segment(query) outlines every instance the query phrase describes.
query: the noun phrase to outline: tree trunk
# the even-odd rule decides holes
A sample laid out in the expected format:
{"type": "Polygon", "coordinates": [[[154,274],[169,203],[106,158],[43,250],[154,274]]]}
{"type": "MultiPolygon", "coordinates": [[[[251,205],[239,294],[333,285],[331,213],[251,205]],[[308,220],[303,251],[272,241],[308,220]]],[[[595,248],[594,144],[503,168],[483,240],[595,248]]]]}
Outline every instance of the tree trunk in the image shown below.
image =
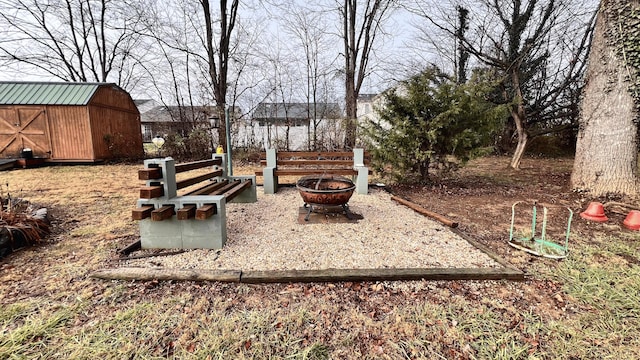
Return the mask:
{"type": "Polygon", "coordinates": [[[354,90],[350,89],[349,84],[347,85],[346,106],[345,133],[344,146],[344,150],[349,150],[355,147],[357,133],[357,96],[354,90]]]}
{"type": "Polygon", "coordinates": [[[522,91],[520,84],[520,72],[518,69],[519,66],[514,66],[511,76],[515,94],[514,104],[512,107],[511,113],[516,127],[516,133],[518,140],[518,142],[511,161],[510,166],[514,169],[519,169],[521,161],[525,151],[528,140],[528,134],[526,128],[526,113],[522,91]]]}
{"type": "Polygon", "coordinates": [[[520,164],[523,156],[526,149],[526,146],[528,142],[528,136],[526,132],[518,129],[518,142],[515,150],[511,160],[510,167],[514,169],[520,169],[520,164]]]}
{"type": "MultiPolygon", "coordinates": [[[[580,125],[577,141],[575,161],[571,179],[572,188],[589,191],[595,196],[613,193],[633,195],[637,193],[637,126],[634,120],[639,114],[629,90],[630,84],[628,76],[634,69],[630,69],[620,55],[616,41],[619,36],[618,32],[625,28],[616,9],[628,2],[622,0],[612,1],[605,0],[601,3],[589,59],[589,65],[581,108],[580,125]]],[[[640,1],[634,0],[632,6],[638,9],[640,1]]]]}

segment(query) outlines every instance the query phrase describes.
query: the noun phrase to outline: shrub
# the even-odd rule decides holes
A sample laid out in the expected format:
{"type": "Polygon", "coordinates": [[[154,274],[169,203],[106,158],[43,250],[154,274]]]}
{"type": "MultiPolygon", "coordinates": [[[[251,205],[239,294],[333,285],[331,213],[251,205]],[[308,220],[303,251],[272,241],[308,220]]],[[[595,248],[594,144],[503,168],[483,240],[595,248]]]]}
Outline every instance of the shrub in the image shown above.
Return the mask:
{"type": "Polygon", "coordinates": [[[397,181],[408,182],[429,180],[430,169],[449,170],[470,159],[477,152],[491,144],[493,135],[505,117],[507,109],[503,106],[496,106],[485,99],[493,88],[490,84],[474,79],[466,84],[457,84],[452,79],[435,68],[431,68],[403,82],[400,86],[385,93],[385,99],[382,106],[376,109],[380,120],[368,122],[364,127],[363,132],[365,141],[372,154],[372,162],[374,169],[397,181]]]}
{"type": "Polygon", "coordinates": [[[178,134],[170,134],[166,136],[165,143],[162,148],[161,151],[162,156],[171,156],[177,161],[189,161],[207,159],[211,157],[214,150],[211,143],[212,139],[210,132],[204,128],[193,128],[187,137],[183,137],[178,134]]]}

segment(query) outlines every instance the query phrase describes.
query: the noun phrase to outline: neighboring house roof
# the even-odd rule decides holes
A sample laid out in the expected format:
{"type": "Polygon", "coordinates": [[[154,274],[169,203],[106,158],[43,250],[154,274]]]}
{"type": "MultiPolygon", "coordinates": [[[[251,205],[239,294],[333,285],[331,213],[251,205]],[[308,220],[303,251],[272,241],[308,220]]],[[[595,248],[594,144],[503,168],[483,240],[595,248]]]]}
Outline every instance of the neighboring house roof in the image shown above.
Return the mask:
{"type": "MultiPolygon", "coordinates": [[[[310,116],[313,117],[313,104],[301,103],[259,103],[253,113],[253,120],[260,120],[301,119],[309,119],[310,116]]],[[[332,119],[340,118],[342,114],[339,104],[335,103],[317,103],[315,110],[317,118],[332,119]]]]}
{"type": "Polygon", "coordinates": [[[211,119],[217,119],[218,115],[215,106],[157,106],[149,110],[141,113],[141,123],[162,123],[178,121],[184,121],[207,122],[211,119]]]}
{"type": "Polygon", "coordinates": [[[152,109],[153,108],[160,105],[151,99],[134,99],[134,102],[136,106],[141,114],[152,109]]]}
{"type": "Polygon", "coordinates": [[[359,94],[357,101],[371,101],[379,94],[359,94]]]}
{"type": "Polygon", "coordinates": [[[112,86],[124,91],[116,85],[112,83],[76,83],[32,82],[0,82],[0,105],[87,105],[97,90],[101,86],[112,86]]]}

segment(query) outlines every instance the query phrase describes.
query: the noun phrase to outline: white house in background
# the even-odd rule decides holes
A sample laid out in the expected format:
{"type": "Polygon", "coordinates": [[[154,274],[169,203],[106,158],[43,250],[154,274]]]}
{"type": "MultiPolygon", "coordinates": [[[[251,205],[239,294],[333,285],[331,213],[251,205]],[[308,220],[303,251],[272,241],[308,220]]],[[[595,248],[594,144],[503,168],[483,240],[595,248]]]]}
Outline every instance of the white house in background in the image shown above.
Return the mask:
{"type": "Polygon", "coordinates": [[[256,106],[249,123],[245,123],[243,128],[238,130],[239,146],[253,146],[258,145],[263,148],[276,147],[280,149],[301,150],[308,149],[309,139],[313,139],[314,124],[318,124],[316,130],[319,147],[327,149],[338,147],[342,142],[340,127],[340,121],[343,116],[343,111],[338,103],[319,103],[315,104],[301,103],[273,103],[263,102],[256,106]]]}
{"type": "Polygon", "coordinates": [[[134,100],[139,110],[143,137],[143,142],[150,142],[153,137],[160,134],[178,134],[185,136],[195,127],[211,130],[215,138],[217,134],[213,129],[217,128],[219,123],[219,116],[215,106],[169,106],[160,104],[153,100],[144,99],[142,100],[134,100]]]}
{"type": "Polygon", "coordinates": [[[365,120],[370,120],[374,121],[378,120],[377,114],[374,109],[382,104],[383,94],[360,94],[357,100],[357,117],[360,124],[365,123],[365,120]]]}

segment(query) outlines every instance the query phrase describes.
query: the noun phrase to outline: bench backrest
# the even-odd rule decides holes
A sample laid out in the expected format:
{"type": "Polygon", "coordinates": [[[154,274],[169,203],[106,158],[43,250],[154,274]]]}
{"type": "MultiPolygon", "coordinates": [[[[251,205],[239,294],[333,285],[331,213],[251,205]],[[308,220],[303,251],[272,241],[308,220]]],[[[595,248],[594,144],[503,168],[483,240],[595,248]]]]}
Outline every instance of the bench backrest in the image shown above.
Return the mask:
{"type": "Polygon", "coordinates": [[[355,149],[351,152],[346,151],[318,152],[288,151],[282,151],[278,152],[273,149],[268,149],[268,152],[261,152],[261,165],[274,167],[279,166],[297,166],[320,165],[339,167],[351,167],[355,164],[364,165],[369,165],[370,161],[370,154],[362,149],[355,149]]]}
{"type": "Polygon", "coordinates": [[[149,159],[144,161],[145,168],[138,171],[138,179],[146,181],[146,186],[140,189],[140,198],[144,199],[159,198],[170,199],[177,196],[177,190],[185,188],[210,179],[225,175],[225,160],[224,155],[214,155],[214,158],[210,159],[180,164],[176,164],[172,158],[158,159],[149,159]],[[206,173],[177,181],[176,174],[212,166],[212,170],[206,173]]]}

